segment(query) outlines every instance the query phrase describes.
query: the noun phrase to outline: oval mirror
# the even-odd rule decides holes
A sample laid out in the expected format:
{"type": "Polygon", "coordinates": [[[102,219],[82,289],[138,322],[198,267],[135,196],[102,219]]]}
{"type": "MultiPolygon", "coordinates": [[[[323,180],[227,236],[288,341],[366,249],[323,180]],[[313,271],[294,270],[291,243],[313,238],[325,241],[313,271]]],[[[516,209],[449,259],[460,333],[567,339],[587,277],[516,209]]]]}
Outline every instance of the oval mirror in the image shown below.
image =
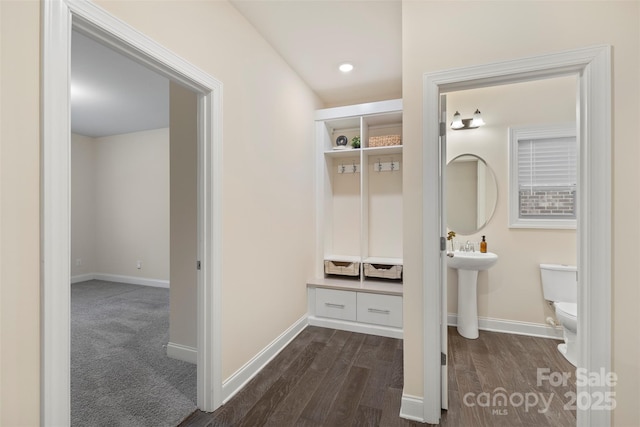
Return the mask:
{"type": "Polygon", "coordinates": [[[490,220],[494,213],[497,201],[497,182],[493,171],[481,157],[471,154],[463,154],[454,158],[447,164],[446,171],[447,226],[458,234],[467,235],[474,234],[483,228],[490,220]]]}

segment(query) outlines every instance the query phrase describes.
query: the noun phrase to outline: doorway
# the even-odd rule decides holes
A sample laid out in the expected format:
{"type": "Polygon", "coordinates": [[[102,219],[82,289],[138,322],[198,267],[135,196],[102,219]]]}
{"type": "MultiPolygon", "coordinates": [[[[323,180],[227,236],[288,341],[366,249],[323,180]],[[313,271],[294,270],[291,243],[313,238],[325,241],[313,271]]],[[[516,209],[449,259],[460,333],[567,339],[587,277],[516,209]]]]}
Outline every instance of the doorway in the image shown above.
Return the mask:
{"type": "Polygon", "coordinates": [[[71,425],[93,425],[96,419],[108,420],[143,419],[146,424],[175,423],[196,409],[197,261],[197,95],[142,65],[73,30],[71,56],[71,265],[71,425]]]}
{"type": "Polygon", "coordinates": [[[42,43],[43,48],[42,167],[42,327],[42,363],[41,412],[43,425],[69,425],[70,380],[69,376],[70,256],[69,226],[70,218],[69,200],[70,162],[70,116],[68,108],[59,108],[60,105],[69,105],[70,38],[72,29],[100,41],[104,44],[198,94],[197,204],[198,208],[197,233],[198,238],[197,377],[197,406],[204,411],[211,411],[221,405],[220,289],[221,271],[221,135],[221,83],[89,2],[71,2],[43,2],[43,20],[42,43]]]}
{"type": "Polygon", "coordinates": [[[575,225],[575,197],[581,193],[576,187],[576,120],[577,78],[572,75],[446,93],[447,114],[446,125],[446,165],[442,181],[446,181],[443,234],[456,233],[447,243],[448,264],[461,256],[476,256],[461,251],[480,251],[480,241],[486,237],[489,255],[498,257],[494,265],[477,273],[477,283],[470,289],[468,283],[458,284],[458,280],[469,280],[469,275],[449,266],[442,273],[447,285],[442,294],[447,298],[442,325],[448,325],[447,367],[450,387],[442,392],[443,409],[449,409],[443,423],[455,417],[467,418],[475,408],[484,419],[483,425],[501,421],[517,425],[541,417],[536,421],[544,425],[547,417],[557,417],[567,425],[575,425],[575,411],[565,410],[571,406],[565,395],[575,393],[575,383],[568,382],[551,390],[545,381],[536,381],[537,368],[567,373],[574,379],[575,370],[556,348],[562,338],[562,328],[555,327],[556,311],[544,298],[539,264],[577,265],[577,239],[575,225]],[[502,408],[483,408],[462,397],[480,394],[474,387],[480,386],[494,397],[494,390],[505,390],[507,396],[517,396],[525,383],[536,396],[552,391],[550,403],[528,411],[510,403],[502,408]],[[522,152],[518,159],[516,145],[525,129],[531,131],[526,135],[553,149],[554,164],[545,156],[544,168],[535,170],[535,191],[532,182],[522,182],[527,172],[533,174],[522,152]],[[483,125],[470,129],[455,130],[452,125],[454,112],[468,118],[475,110],[482,111],[483,125]],[[465,292],[471,289],[477,293],[470,298],[465,292]],[[453,409],[445,408],[449,397],[453,409]],[[569,139],[558,135],[572,134],[569,139]],[[499,367],[496,373],[489,367],[499,367]],[[485,360],[490,354],[493,362],[485,360]]]}
{"type": "MultiPolygon", "coordinates": [[[[423,211],[423,262],[425,274],[423,279],[424,347],[424,386],[423,419],[430,423],[438,423],[441,410],[441,386],[446,377],[441,376],[441,359],[447,348],[441,348],[443,315],[447,311],[442,302],[444,276],[441,269],[445,266],[446,250],[440,244],[442,238],[440,224],[442,208],[439,196],[441,185],[441,163],[439,102],[441,93],[499,85],[574,74],[578,75],[578,132],[580,143],[579,187],[582,195],[579,204],[580,220],[578,224],[578,273],[581,289],[578,296],[578,344],[580,351],[578,366],[595,373],[602,368],[609,373],[611,366],[611,340],[609,334],[611,322],[611,246],[610,241],[611,219],[611,77],[610,73],[611,51],[610,46],[597,46],[566,52],[485,65],[424,74],[424,90],[423,141],[423,205],[435,207],[423,211]],[[602,242],[602,245],[591,245],[592,241],[602,242]]],[[[577,408],[577,425],[610,425],[610,414],[605,411],[591,411],[587,408],[577,408]]],[[[607,392],[609,388],[587,385],[578,385],[577,392],[592,395],[596,392],[607,392]]]]}

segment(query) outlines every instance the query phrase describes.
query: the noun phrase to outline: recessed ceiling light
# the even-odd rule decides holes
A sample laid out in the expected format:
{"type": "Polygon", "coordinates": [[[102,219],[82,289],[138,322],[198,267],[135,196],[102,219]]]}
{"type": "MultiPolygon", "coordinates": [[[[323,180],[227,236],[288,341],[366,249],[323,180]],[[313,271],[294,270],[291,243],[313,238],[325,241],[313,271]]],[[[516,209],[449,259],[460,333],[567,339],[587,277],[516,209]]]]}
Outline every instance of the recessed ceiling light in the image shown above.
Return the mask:
{"type": "Polygon", "coordinates": [[[354,66],[352,64],[348,63],[344,63],[339,66],[339,70],[344,73],[347,73],[353,70],[354,66]]]}

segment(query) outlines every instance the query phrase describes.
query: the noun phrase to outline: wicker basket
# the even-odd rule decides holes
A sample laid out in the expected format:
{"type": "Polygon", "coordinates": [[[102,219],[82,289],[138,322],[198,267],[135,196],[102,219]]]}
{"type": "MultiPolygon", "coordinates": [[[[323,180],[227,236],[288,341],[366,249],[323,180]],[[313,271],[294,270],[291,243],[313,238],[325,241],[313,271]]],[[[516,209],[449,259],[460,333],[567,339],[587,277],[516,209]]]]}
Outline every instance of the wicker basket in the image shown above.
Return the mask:
{"type": "Polygon", "coordinates": [[[365,277],[381,278],[390,279],[396,279],[394,280],[402,279],[402,265],[377,264],[365,263],[364,266],[364,273],[365,277]]]}
{"type": "Polygon", "coordinates": [[[359,276],[360,272],[360,262],[350,262],[336,261],[324,260],[325,273],[327,274],[349,276],[359,276]]]}
{"type": "Polygon", "coordinates": [[[369,138],[369,147],[381,147],[390,146],[401,145],[401,139],[400,135],[387,135],[385,136],[373,136],[369,138]]]}

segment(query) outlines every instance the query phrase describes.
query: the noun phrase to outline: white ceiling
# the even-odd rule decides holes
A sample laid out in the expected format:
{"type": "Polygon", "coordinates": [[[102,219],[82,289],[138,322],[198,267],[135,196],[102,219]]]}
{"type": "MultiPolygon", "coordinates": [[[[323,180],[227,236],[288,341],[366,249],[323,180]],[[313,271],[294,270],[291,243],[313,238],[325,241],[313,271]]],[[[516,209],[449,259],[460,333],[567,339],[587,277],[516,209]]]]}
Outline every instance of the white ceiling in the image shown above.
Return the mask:
{"type": "Polygon", "coordinates": [[[316,93],[327,106],[335,106],[397,98],[401,98],[402,67],[401,0],[371,0],[350,1],[324,0],[230,0],[237,10],[242,14],[316,93]],[[343,74],[337,69],[342,62],[351,62],[355,68],[350,74],[343,74]]]}
{"type": "Polygon", "coordinates": [[[98,137],[169,127],[169,80],[151,71],[138,63],[83,35],[74,31],[72,35],[71,70],[71,132],[93,137],[98,137]]]}
{"type": "MultiPolygon", "coordinates": [[[[401,98],[401,0],[370,0],[348,1],[326,0],[230,0],[236,9],[244,16],[298,74],[328,107],[396,98],[401,98]],[[344,62],[351,62],[355,68],[350,74],[341,73],[337,66],[344,62]]],[[[84,135],[96,137],[160,128],[169,126],[169,81],[141,65],[75,31],[72,40],[71,70],[72,88],[71,107],[72,131],[84,135]]]]}

